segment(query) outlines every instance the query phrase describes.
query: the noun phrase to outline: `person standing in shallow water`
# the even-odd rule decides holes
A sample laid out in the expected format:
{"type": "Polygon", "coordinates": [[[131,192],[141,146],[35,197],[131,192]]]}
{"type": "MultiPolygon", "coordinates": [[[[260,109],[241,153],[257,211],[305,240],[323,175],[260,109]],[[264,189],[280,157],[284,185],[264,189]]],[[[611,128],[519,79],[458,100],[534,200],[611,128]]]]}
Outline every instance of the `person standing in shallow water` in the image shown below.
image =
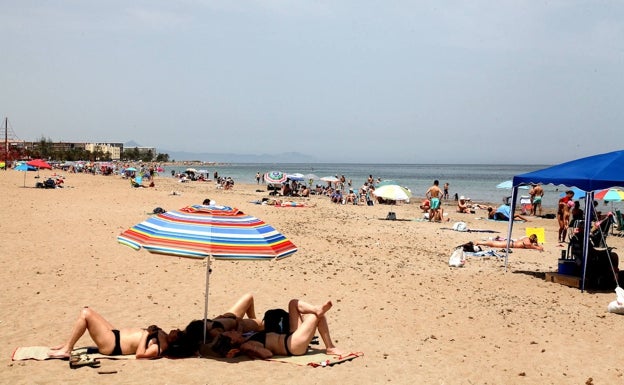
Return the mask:
{"type": "Polygon", "coordinates": [[[447,181],[444,185],[443,192],[443,198],[444,200],[448,200],[449,196],[449,184],[447,181]]]}
{"type": "Polygon", "coordinates": [[[261,177],[259,172],[257,172],[256,176],[257,184],[260,184],[260,181],[261,177]]]}

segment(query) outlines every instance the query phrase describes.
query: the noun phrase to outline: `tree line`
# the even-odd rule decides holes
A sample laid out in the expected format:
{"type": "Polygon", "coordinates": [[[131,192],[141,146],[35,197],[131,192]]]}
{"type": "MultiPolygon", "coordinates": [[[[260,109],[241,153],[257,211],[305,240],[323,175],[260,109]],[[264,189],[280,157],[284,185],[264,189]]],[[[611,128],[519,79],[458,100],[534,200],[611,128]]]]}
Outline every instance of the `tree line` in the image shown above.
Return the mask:
{"type": "MultiPolygon", "coordinates": [[[[84,148],[59,149],[55,149],[54,143],[51,139],[43,137],[36,142],[34,142],[32,148],[27,149],[18,147],[12,147],[10,151],[10,156],[11,160],[30,158],[36,158],[69,161],[89,160],[90,161],[112,161],[111,153],[102,151],[98,148],[93,152],[85,150],[84,148]]],[[[137,147],[124,149],[121,154],[121,160],[125,161],[164,162],[169,162],[169,155],[162,153],[155,156],[153,151],[149,150],[145,152],[141,152],[137,147]]]]}

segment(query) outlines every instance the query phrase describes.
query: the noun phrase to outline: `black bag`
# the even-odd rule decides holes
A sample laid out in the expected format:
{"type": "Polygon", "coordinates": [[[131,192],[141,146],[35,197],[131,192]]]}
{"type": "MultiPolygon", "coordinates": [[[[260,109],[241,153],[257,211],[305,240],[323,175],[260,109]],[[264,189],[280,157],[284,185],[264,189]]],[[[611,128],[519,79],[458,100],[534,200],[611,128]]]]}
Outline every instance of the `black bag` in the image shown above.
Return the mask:
{"type": "Polygon", "coordinates": [[[287,334],[290,332],[289,321],[289,313],[282,309],[272,309],[266,311],[263,318],[264,324],[264,329],[266,333],[271,332],[281,334],[287,334]]]}
{"type": "Polygon", "coordinates": [[[386,219],[387,220],[394,220],[398,219],[396,217],[396,213],[394,212],[388,212],[386,219]]]}

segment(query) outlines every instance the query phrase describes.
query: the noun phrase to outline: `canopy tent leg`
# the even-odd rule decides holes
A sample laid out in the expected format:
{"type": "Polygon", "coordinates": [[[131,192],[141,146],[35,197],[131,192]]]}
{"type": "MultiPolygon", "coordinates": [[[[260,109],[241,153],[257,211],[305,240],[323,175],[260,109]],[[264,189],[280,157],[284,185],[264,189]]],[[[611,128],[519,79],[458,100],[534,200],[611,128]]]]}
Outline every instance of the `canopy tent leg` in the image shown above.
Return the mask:
{"type": "Polygon", "coordinates": [[[583,265],[581,287],[581,292],[584,292],[585,288],[586,275],[589,245],[589,241],[591,233],[591,225],[592,219],[589,214],[595,212],[593,205],[593,192],[586,192],[585,199],[585,217],[584,226],[583,249],[583,265]]]}
{"type": "Polygon", "coordinates": [[[509,251],[511,243],[511,236],[513,227],[515,211],[518,189],[519,186],[514,186],[512,190],[511,204],[510,211],[510,216],[508,226],[507,245],[505,251],[505,272],[507,272],[509,251]]]}

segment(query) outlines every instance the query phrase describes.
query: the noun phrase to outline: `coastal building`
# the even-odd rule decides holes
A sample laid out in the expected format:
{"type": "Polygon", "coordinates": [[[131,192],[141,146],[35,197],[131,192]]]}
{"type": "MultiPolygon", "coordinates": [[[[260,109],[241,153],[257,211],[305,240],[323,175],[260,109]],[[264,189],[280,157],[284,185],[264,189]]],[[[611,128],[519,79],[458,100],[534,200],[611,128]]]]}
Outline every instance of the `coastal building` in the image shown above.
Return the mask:
{"type": "Polygon", "coordinates": [[[99,152],[104,154],[109,153],[112,160],[121,160],[121,155],[123,151],[123,143],[85,143],[84,146],[85,150],[92,153],[99,152]]]}

